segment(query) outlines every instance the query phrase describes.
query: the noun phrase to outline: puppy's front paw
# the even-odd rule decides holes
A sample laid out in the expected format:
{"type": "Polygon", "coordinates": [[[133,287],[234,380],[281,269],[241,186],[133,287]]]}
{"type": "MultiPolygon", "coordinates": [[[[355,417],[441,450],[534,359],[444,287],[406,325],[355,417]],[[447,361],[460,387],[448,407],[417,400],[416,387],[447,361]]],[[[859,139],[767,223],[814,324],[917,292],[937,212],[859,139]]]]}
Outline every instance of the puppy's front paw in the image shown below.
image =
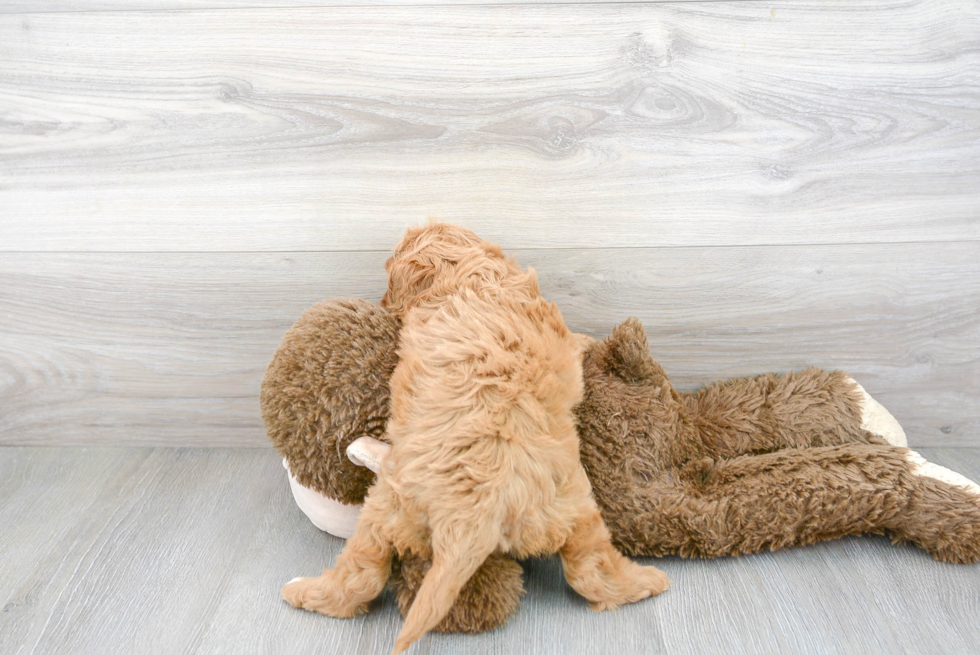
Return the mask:
{"type": "Polygon", "coordinates": [[[295,578],[282,587],[282,597],[295,608],[299,608],[337,618],[351,618],[367,611],[367,603],[357,603],[354,599],[346,598],[341,585],[335,583],[331,571],[327,570],[322,576],[313,578],[295,578]]]}

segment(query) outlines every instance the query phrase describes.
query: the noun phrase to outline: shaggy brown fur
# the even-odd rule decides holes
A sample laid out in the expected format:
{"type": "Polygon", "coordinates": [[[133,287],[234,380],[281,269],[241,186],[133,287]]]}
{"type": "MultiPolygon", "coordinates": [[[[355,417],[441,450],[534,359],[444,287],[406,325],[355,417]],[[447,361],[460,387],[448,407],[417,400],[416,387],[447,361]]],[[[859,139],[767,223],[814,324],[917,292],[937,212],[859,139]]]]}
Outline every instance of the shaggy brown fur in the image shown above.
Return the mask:
{"type": "Polygon", "coordinates": [[[662,593],[670,581],[655,567],[642,567],[623,557],[613,546],[581,464],[572,409],[582,398],[581,342],[568,331],[557,308],[541,298],[534,271],[523,271],[494,247],[467,230],[443,223],[409,230],[388,264],[389,285],[384,302],[404,322],[391,387],[391,419],[386,430],[392,449],[366,499],[357,528],[332,569],[318,577],[295,580],[283,587],[283,596],[291,605],[341,618],[361,614],[387,583],[394,551],[432,558],[396,642],[394,653],[401,652],[446,616],[464,585],[492,553],[501,552],[520,557],[561,553],[566,580],[599,611],[662,593]]]}
{"type": "Polygon", "coordinates": [[[914,473],[905,448],[888,445],[878,436],[861,429],[855,384],[842,373],[812,369],[784,376],[769,375],[720,383],[692,395],[677,393],[651,355],[641,324],[631,320],[616,328],[611,337],[587,350],[584,363],[585,397],[576,410],[584,464],[615,543],[629,554],[707,557],[771,550],[860,533],[887,533],[896,541],[910,540],[944,562],[965,563],[980,561],[980,501],[960,488],[914,473]]]}

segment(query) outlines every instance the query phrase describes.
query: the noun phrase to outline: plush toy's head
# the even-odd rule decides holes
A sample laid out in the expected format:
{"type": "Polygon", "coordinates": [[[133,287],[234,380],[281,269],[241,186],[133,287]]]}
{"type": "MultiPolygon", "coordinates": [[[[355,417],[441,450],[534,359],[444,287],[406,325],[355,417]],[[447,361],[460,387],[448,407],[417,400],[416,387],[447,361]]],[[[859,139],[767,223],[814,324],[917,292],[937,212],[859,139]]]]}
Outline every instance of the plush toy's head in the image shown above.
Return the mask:
{"type": "Polygon", "coordinates": [[[357,465],[348,458],[347,449],[352,442],[365,435],[384,440],[384,430],[389,414],[389,381],[397,362],[396,348],[399,322],[392,314],[375,303],[354,299],[337,299],[321,302],[307,310],[285,336],[266,372],[261,391],[261,407],[269,438],[286,461],[292,474],[301,485],[347,505],[359,505],[376,476],[369,468],[357,465]]]}

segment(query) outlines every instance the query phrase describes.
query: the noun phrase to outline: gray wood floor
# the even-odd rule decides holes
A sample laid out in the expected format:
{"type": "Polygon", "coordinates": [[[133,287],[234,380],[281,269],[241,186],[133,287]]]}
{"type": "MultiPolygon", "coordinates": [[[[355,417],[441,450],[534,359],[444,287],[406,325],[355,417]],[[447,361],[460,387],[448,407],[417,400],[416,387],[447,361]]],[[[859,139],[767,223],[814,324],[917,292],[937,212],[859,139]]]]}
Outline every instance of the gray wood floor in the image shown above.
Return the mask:
{"type": "MultiPolygon", "coordinates": [[[[332,563],[343,542],[319,532],[294,508],[279,460],[271,449],[198,449],[2,447],[0,461],[0,653],[378,653],[390,650],[401,621],[390,595],[380,599],[366,616],[343,622],[291,609],[279,598],[280,585],[294,576],[314,574],[332,563]]],[[[564,583],[557,558],[528,561],[525,566],[528,593],[520,612],[501,630],[476,636],[429,635],[415,646],[412,653],[915,653],[980,653],[980,567],[939,564],[912,546],[891,546],[885,538],[865,536],[757,556],[698,561],[667,558],[656,560],[675,584],[664,596],[603,614],[593,613],[564,583]]],[[[980,480],[980,448],[921,449],[928,458],[980,480]]]]}

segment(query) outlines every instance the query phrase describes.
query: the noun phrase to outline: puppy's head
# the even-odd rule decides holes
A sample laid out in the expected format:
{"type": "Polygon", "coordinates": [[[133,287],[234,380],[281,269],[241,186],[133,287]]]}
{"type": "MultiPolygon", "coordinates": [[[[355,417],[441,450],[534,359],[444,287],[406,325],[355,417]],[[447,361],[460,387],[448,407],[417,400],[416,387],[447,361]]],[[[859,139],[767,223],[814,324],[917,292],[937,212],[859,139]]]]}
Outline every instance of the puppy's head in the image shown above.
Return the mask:
{"type": "Polygon", "coordinates": [[[468,269],[476,260],[490,258],[503,260],[503,254],[499,246],[482,240],[473,231],[451,224],[431,221],[423,226],[409,228],[385,265],[388,276],[388,288],[380,303],[399,318],[410,309],[426,299],[437,280],[450,280],[455,277],[461,264],[465,264],[468,269]]]}

